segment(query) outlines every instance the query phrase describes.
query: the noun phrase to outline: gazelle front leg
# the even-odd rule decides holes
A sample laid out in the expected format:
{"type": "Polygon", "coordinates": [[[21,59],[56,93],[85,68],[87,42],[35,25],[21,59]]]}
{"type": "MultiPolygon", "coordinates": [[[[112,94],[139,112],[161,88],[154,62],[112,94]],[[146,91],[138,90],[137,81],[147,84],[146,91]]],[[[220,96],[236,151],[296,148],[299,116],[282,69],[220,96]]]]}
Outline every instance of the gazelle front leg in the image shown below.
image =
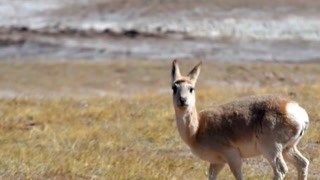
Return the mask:
{"type": "Polygon", "coordinates": [[[223,168],[225,164],[214,164],[210,163],[209,169],[209,173],[208,180],[216,180],[219,173],[223,168]]]}
{"type": "Polygon", "coordinates": [[[241,180],[243,179],[242,172],[242,161],[241,156],[238,150],[236,149],[230,149],[224,153],[224,157],[228,164],[233,174],[236,179],[237,180],[241,180]]]}

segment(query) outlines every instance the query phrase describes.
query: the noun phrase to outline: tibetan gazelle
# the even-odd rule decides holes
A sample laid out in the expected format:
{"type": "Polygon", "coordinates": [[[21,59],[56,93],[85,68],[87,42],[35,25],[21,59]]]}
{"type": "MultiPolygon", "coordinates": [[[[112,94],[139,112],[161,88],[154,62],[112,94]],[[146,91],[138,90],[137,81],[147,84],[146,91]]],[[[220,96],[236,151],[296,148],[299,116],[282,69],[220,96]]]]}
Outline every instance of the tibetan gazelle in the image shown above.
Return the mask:
{"type": "Polygon", "coordinates": [[[198,77],[200,73],[201,63],[195,66],[187,76],[181,76],[178,63],[175,59],[172,65],[172,79],[173,101],[175,111],[177,127],[182,140],[188,145],[193,153],[200,158],[210,163],[209,170],[209,180],[215,179],[226,163],[229,165],[230,169],[237,180],[243,179],[241,169],[242,163],[242,159],[255,156],[262,155],[266,158],[272,167],[274,174],[274,179],[283,179],[288,170],[287,166],[284,160],[293,164],[296,168],[298,172],[298,179],[303,180],[307,179],[309,161],[302,155],[297,148],[297,144],[307,128],[309,120],[306,111],[295,102],[279,96],[253,96],[244,98],[218,106],[211,107],[202,111],[198,112],[196,108],[195,85],[198,77]]]}

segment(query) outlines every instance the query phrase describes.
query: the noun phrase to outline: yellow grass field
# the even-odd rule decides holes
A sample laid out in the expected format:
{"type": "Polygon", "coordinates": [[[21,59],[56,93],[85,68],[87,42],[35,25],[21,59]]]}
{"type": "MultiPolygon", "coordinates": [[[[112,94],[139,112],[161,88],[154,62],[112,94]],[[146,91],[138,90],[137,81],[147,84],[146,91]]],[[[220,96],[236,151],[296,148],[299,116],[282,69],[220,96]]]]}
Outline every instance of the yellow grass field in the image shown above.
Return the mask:
{"type": "MultiPolygon", "coordinates": [[[[53,62],[36,61],[30,62],[0,62],[0,179],[7,179],[192,179],[206,179],[208,164],[193,156],[187,147],[179,137],[176,127],[171,97],[170,75],[171,61],[140,61],[121,61],[91,62],[87,61],[53,62]]],[[[309,179],[320,179],[320,97],[320,64],[279,64],[273,63],[229,64],[205,62],[198,81],[197,92],[197,104],[199,109],[215,104],[219,104],[242,96],[275,93],[284,95],[298,101],[309,113],[311,122],[309,128],[299,146],[300,150],[310,161],[309,179]]],[[[260,157],[245,160],[243,170],[245,179],[271,179],[272,171],[267,162],[260,157]]],[[[186,73],[197,61],[181,61],[182,72],[186,73]]],[[[227,165],[220,175],[218,179],[234,179],[227,165]]],[[[296,173],[293,167],[289,165],[289,171],[287,179],[295,179],[296,173]]]]}

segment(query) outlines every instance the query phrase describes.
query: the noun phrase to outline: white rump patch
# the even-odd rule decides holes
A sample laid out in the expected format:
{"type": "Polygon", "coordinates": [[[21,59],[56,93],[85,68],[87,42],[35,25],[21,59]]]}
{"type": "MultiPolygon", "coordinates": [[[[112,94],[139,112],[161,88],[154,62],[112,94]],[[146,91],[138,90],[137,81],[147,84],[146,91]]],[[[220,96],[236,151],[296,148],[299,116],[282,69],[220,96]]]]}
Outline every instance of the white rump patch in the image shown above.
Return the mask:
{"type": "Polygon", "coordinates": [[[307,112],[297,103],[295,102],[291,102],[287,104],[286,108],[287,116],[291,121],[297,123],[295,124],[299,125],[299,135],[301,131],[305,129],[309,122],[309,118],[307,112]]]}

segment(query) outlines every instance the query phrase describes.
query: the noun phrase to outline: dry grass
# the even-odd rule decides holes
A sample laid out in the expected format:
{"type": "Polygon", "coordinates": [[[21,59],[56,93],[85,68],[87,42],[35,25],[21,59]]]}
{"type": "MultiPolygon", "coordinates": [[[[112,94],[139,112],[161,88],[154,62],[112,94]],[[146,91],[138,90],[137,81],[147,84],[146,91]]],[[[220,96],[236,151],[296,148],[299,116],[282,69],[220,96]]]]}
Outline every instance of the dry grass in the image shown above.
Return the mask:
{"type": "MultiPolygon", "coordinates": [[[[170,62],[136,62],[118,63],[111,62],[105,63],[31,63],[21,64],[3,63],[0,69],[1,89],[14,90],[19,93],[24,89],[25,95],[17,98],[1,98],[0,103],[0,179],[206,179],[207,168],[208,164],[192,156],[186,145],[180,140],[175,124],[170,91],[158,91],[161,86],[163,90],[169,88],[169,80],[170,62]],[[76,91],[76,96],[69,96],[69,89],[73,90],[74,86],[78,88],[107,88],[111,91],[120,91],[127,96],[108,95],[99,98],[94,95],[84,96],[76,91]],[[46,91],[55,92],[52,88],[66,87],[67,91],[61,91],[65,96],[50,96],[46,99],[27,95],[35,88],[41,93],[41,97],[47,97],[46,91]],[[112,84],[114,79],[127,83],[129,77],[130,81],[127,90],[112,84]],[[130,88],[145,88],[151,92],[143,91],[139,93],[135,90],[131,92],[130,88]],[[97,81],[89,83],[93,78],[97,81]],[[67,67],[71,71],[64,71],[67,67]],[[147,76],[147,80],[142,80],[147,76]]],[[[310,173],[310,179],[320,179],[320,147],[320,135],[317,131],[320,127],[319,97],[320,89],[320,83],[311,78],[319,73],[319,68],[313,65],[291,65],[269,64],[228,65],[209,63],[199,79],[200,83],[198,89],[198,104],[199,110],[214,103],[218,104],[244,95],[276,93],[292,96],[304,106],[310,114],[311,124],[300,145],[302,152],[311,160],[310,173]],[[252,76],[250,69],[263,70],[262,74],[272,71],[282,75],[281,80],[268,76],[275,80],[265,79],[263,75],[252,76]],[[227,80],[228,84],[211,83],[203,83],[209,79],[207,75],[218,76],[215,82],[227,80]],[[297,84],[291,76],[294,72],[301,75],[297,81],[306,83],[297,84]],[[231,67],[235,69],[223,75],[223,70],[231,67]],[[210,67],[219,72],[207,72],[210,67]],[[289,86],[284,86],[279,82],[288,82],[289,86]],[[237,81],[247,83],[233,84],[237,81]],[[284,70],[279,73],[276,68],[284,70]]],[[[246,179],[270,179],[272,172],[266,161],[260,158],[246,160],[243,169],[246,179]]],[[[232,179],[229,168],[225,168],[221,174],[219,179],[232,179]]],[[[291,166],[288,179],[295,179],[295,172],[291,166]]],[[[191,63],[186,61],[187,67],[191,63]]]]}

